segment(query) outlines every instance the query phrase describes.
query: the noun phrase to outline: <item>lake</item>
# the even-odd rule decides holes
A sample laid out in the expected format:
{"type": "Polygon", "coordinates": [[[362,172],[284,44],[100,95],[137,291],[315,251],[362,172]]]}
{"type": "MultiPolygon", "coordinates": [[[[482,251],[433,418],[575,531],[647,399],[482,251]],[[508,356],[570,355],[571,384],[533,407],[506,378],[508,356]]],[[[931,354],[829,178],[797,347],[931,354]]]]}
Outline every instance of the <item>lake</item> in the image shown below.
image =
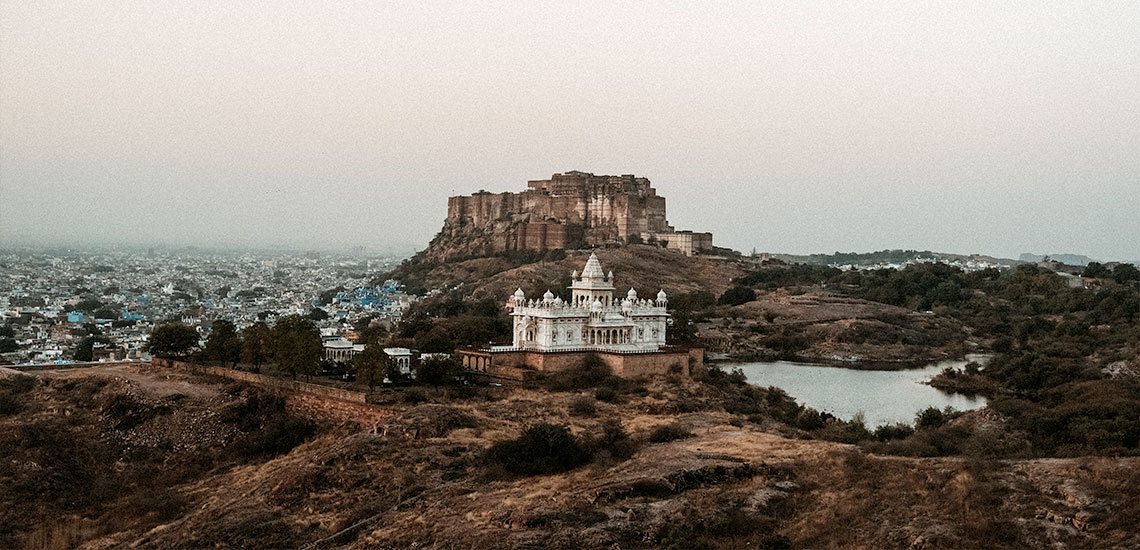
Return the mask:
{"type": "Polygon", "coordinates": [[[859,412],[863,412],[866,426],[871,429],[883,424],[899,422],[913,424],[916,413],[930,406],[942,409],[948,406],[960,410],[978,409],[986,405],[985,397],[978,396],[970,397],[942,392],[924,383],[947,367],[961,368],[970,360],[985,363],[986,356],[972,355],[963,360],[942,361],[917,369],[890,371],[874,371],[783,361],[724,364],[725,370],[740,369],[747,377],[749,383],[764,387],[775,386],[784,390],[801,404],[849,421],[859,412]]]}

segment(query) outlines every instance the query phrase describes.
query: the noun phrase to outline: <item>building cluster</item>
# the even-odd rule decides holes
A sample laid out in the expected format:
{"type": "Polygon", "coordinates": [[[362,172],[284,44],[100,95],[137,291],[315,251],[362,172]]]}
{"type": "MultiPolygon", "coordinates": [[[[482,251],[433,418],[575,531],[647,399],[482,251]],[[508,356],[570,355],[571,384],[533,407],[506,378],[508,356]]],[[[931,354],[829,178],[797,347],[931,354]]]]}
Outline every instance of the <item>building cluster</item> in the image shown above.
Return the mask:
{"type": "Polygon", "coordinates": [[[86,253],[22,250],[0,252],[0,361],[13,364],[144,359],[146,339],[156,324],[176,320],[197,329],[204,343],[214,320],[230,320],[240,329],[262,320],[271,325],[280,316],[294,314],[308,315],[329,339],[344,339],[362,321],[393,324],[416,298],[405,294],[396,281],[375,282],[371,279],[395,265],[395,259],[347,257],[281,253],[134,252],[116,251],[86,253]]]}

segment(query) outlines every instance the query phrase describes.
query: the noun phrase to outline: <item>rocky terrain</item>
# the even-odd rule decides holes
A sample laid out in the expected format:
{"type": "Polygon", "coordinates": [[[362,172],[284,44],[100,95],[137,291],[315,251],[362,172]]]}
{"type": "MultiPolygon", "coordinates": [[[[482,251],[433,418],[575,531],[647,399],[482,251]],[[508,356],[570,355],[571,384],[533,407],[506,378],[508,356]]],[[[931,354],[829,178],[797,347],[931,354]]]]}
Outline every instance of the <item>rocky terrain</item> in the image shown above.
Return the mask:
{"type": "MultiPolygon", "coordinates": [[[[571,250],[542,253],[520,253],[446,262],[431,262],[419,256],[406,262],[389,275],[394,278],[429,288],[456,289],[474,297],[493,297],[504,301],[517,287],[540,294],[548,288],[557,293],[568,287],[571,271],[582,269],[592,250],[571,250]]],[[[732,279],[743,274],[746,268],[745,260],[705,256],[687,257],[677,252],[646,245],[631,245],[622,247],[595,250],[605,270],[614,272],[617,286],[622,292],[635,285],[639,293],[651,296],[661,289],[671,294],[705,290],[718,295],[729,287],[732,279]]]]}
{"type": "MultiPolygon", "coordinates": [[[[301,442],[251,452],[239,411],[263,425],[270,408],[247,405],[262,400],[249,390],[157,368],[44,372],[32,383],[4,378],[4,391],[17,397],[21,411],[0,416],[6,463],[0,474],[4,514],[0,546],[16,548],[826,548],[1128,548],[1140,545],[1135,519],[1140,513],[1140,459],[1096,458],[998,461],[980,455],[955,458],[905,458],[870,454],[856,446],[811,439],[809,434],[778,420],[789,405],[783,395],[715,381],[662,380],[626,385],[607,401],[592,399],[592,390],[556,391],[540,388],[461,388],[416,390],[383,406],[391,415],[377,425],[320,424],[301,442]],[[614,419],[631,441],[624,450],[600,451],[586,464],[555,475],[520,476],[487,462],[487,448],[541,422],[563,424],[585,439],[614,419]],[[24,440],[32,427],[42,432],[69,429],[71,448],[89,449],[91,461],[75,462],[46,443],[24,440]],[[128,488],[94,488],[66,475],[66,467],[128,488]],[[70,498],[65,489],[103,495],[100,499],[70,498]]],[[[968,430],[982,430],[1001,419],[963,418],[968,430]]]]}
{"type": "Polygon", "coordinates": [[[976,348],[969,329],[953,318],[845,296],[817,288],[793,290],[758,291],[756,300],[738,306],[716,308],[707,321],[699,323],[699,334],[710,350],[736,360],[788,358],[813,362],[838,363],[859,368],[901,368],[962,356],[976,348]]]}

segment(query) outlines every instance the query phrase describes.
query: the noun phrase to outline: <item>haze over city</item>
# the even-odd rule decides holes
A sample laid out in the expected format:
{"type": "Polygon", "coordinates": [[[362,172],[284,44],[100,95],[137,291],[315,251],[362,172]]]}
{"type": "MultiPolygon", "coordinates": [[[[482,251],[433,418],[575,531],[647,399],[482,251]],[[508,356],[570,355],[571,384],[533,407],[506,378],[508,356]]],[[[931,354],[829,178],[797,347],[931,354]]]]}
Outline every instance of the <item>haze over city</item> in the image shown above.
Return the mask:
{"type": "Polygon", "coordinates": [[[1021,252],[1073,252],[1104,260],[1140,260],[1140,7],[1130,1],[1089,4],[900,3],[706,6],[700,3],[499,4],[435,3],[428,5],[298,2],[285,9],[261,3],[189,4],[173,2],[2,2],[0,6],[0,243],[233,245],[248,246],[422,248],[439,228],[449,195],[522,190],[527,181],[569,170],[645,176],[669,199],[670,222],[714,232],[719,246],[797,253],[908,248],[1017,257],[1021,252]]]}

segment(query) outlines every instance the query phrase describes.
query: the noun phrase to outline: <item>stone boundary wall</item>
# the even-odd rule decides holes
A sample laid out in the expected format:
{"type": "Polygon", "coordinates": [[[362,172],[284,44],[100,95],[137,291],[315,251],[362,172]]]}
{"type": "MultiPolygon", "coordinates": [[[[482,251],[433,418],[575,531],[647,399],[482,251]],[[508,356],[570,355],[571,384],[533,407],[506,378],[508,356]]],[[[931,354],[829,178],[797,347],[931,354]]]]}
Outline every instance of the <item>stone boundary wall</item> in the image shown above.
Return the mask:
{"type": "Polygon", "coordinates": [[[532,377],[539,372],[557,372],[576,367],[589,356],[595,356],[604,361],[615,375],[627,378],[645,378],[664,375],[675,372],[684,376],[703,375],[707,370],[704,361],[704,350],[700,348],[673,348],[658,352],[626,354],[601,351],[568,351],[542,352],[530,350],[516,350],[497,352],[478,350],[463,350],[459,352],[462,366],[470,371],[493,378],[521,381],[532,377]]]}
{"type": "Polygon", "coordinates": [[[290,392],[300,392],[350,402],[363,404],[367,402],[367,394],[363,392],[348,390],[293,380],[284,379],[260,374],[221,367],[207,366],[167,359],[153,358],[152,365],[186,370],[219,376],[268,388],[284,390],[290,392]]]}
{"type": "Polygon", "coordinates": [[[386,408],[369,404],[367,393],[302,382],[220,367],[200,365],[167,359],[154,358],[151,363],[158,366],[217,376],[248,383],[262,388],[281,391],[286,396],[286,404],[289,409],[303,416],[336,422],[351,422],[366,428],[376,429],[379,424],[393,413],[386,408]]]}

